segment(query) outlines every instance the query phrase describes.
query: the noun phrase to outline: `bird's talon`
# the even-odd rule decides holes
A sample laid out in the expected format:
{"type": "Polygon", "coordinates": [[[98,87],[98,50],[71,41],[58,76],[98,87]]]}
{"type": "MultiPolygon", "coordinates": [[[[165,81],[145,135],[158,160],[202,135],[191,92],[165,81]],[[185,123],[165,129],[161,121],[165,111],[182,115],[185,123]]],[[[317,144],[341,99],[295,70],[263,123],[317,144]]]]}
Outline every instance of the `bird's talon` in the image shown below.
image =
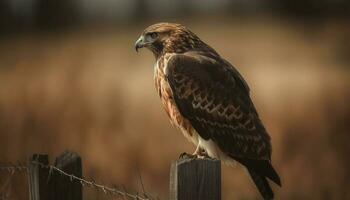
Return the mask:
{"type": "Polygon", "coordinates": [[[181,153],[183,154],[180,154],[179,158],[182,159],[191,159],[196,158],[196,155],[189,154],[185,152],[181,153]]]}

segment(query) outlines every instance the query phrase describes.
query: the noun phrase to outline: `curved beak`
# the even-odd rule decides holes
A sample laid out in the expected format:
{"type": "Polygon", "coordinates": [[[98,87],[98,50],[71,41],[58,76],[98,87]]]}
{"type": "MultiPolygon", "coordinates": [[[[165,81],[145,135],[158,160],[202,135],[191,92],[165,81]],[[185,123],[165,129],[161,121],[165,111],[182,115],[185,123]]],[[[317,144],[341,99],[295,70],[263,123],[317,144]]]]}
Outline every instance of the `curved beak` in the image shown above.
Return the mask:
{"type": "Polygon", "coordinates": [[[137,50],[145,46],[144,38],[145,37],[141,36],[139,38],[135,43],[135,49],[137,53],[139,51],[137,50]]]}

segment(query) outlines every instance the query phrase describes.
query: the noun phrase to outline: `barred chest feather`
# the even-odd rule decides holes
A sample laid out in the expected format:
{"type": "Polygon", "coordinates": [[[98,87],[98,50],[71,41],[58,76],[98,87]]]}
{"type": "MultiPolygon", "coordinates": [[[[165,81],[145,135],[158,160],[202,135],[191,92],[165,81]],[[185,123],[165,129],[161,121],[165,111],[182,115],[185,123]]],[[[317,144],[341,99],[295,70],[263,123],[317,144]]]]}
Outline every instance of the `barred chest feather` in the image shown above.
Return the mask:
{"type": "Polygon", "coordinates": [[[162,103],[163,107],[167,114],[170,119],[171,124],[180,129],[181,131],[188,140],[196,145],[198,144],[198,135],[188,120],[183,117],[178,110],[174,100],[173,94],[170,87],[168,82],[165,76],[165,73],[168,61],[173,54],[165,54],[158,59],[154,67],[154,78],[155,86],[162,103]]]}

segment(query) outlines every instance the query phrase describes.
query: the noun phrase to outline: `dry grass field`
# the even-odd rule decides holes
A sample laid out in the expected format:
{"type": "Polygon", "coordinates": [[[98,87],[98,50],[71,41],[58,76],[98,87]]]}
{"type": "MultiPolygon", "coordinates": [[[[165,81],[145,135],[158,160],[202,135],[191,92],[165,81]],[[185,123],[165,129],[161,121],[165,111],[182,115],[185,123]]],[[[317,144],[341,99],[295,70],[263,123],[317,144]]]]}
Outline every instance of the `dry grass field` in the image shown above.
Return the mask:
{"type": "MultiPolygon", "coordinates": [[[[66,149],[74,150],[83,157],[84,176],[94,178],[107,184],[123,184],[129,189],[139,190],[137,167],[141,172],[144,184],[149,193],[159,195],[161,199],[167,199],[170,163],[184,151],[191,152],[195,149],[178,131],[172,127],[162,109],[153,84],[153,57],[149,51],[134,52],[133,43],[145,26],[140,24],[135,26],[82,28],[77,30],[51,34],[31,34],[2,38],[0,42],[0,161],[10,162],[25,161],[33,153],[48,153],[53,158],[66,149]]],[[[184,23],[212,46],[225,58],[236,66],[246,79],[252,90],[251,94],[262,119],[272,138],[273,148],[273,162],[282,179],[283,188],[274,187],[278,199],[350,199],[350,158],[349,134],[350,126],[350,26],[343,22],[328,21],[313,27],[290,21],[265,19],[221,20],[205,20],[207,21],[189,20],[184,23]]],[[[238,165],[234,168],[223,166],[222,184],[223,199],[260,199],[259,194],[243,169],[238,165]]],[[[27,188],[24,176],[16,175],[11,188],[11,199],[26,199],[27,188]]],[[[109,199],[88,189],[85,193],[85,199],[109,199]]],[[[0,174],[0,186],[6,175],[0,174]]]]}

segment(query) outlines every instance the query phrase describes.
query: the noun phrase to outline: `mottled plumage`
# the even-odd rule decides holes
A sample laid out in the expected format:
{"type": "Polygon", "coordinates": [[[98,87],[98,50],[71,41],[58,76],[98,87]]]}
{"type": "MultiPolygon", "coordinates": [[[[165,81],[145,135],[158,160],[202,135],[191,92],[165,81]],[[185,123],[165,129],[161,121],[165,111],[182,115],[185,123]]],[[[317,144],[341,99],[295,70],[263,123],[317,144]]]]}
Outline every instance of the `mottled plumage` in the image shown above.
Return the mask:
{"type": "Polygon", "coordinates": [[[273,199],[273,193],[267,181],[266,177],[281,186],[280,178],[271,165],[271,147],[270,138],[263,125],[251,100],[249,87],[237,70],[220,56],[215,50],[200,40],[197,36],[182,25],[167,23],[159,23],[146,28],[136,45],[136,49],[146,46],[152,51],[156,59],[154,79],[156,88],[161,99],[164,108],[173,124],[180,129],[189,140],[197,146],[195,155],[202,155],[202,149],[211,157],[220,159],[229,164],[236,160],[247,168],[254,182],[265,199],[273,199]]]}

